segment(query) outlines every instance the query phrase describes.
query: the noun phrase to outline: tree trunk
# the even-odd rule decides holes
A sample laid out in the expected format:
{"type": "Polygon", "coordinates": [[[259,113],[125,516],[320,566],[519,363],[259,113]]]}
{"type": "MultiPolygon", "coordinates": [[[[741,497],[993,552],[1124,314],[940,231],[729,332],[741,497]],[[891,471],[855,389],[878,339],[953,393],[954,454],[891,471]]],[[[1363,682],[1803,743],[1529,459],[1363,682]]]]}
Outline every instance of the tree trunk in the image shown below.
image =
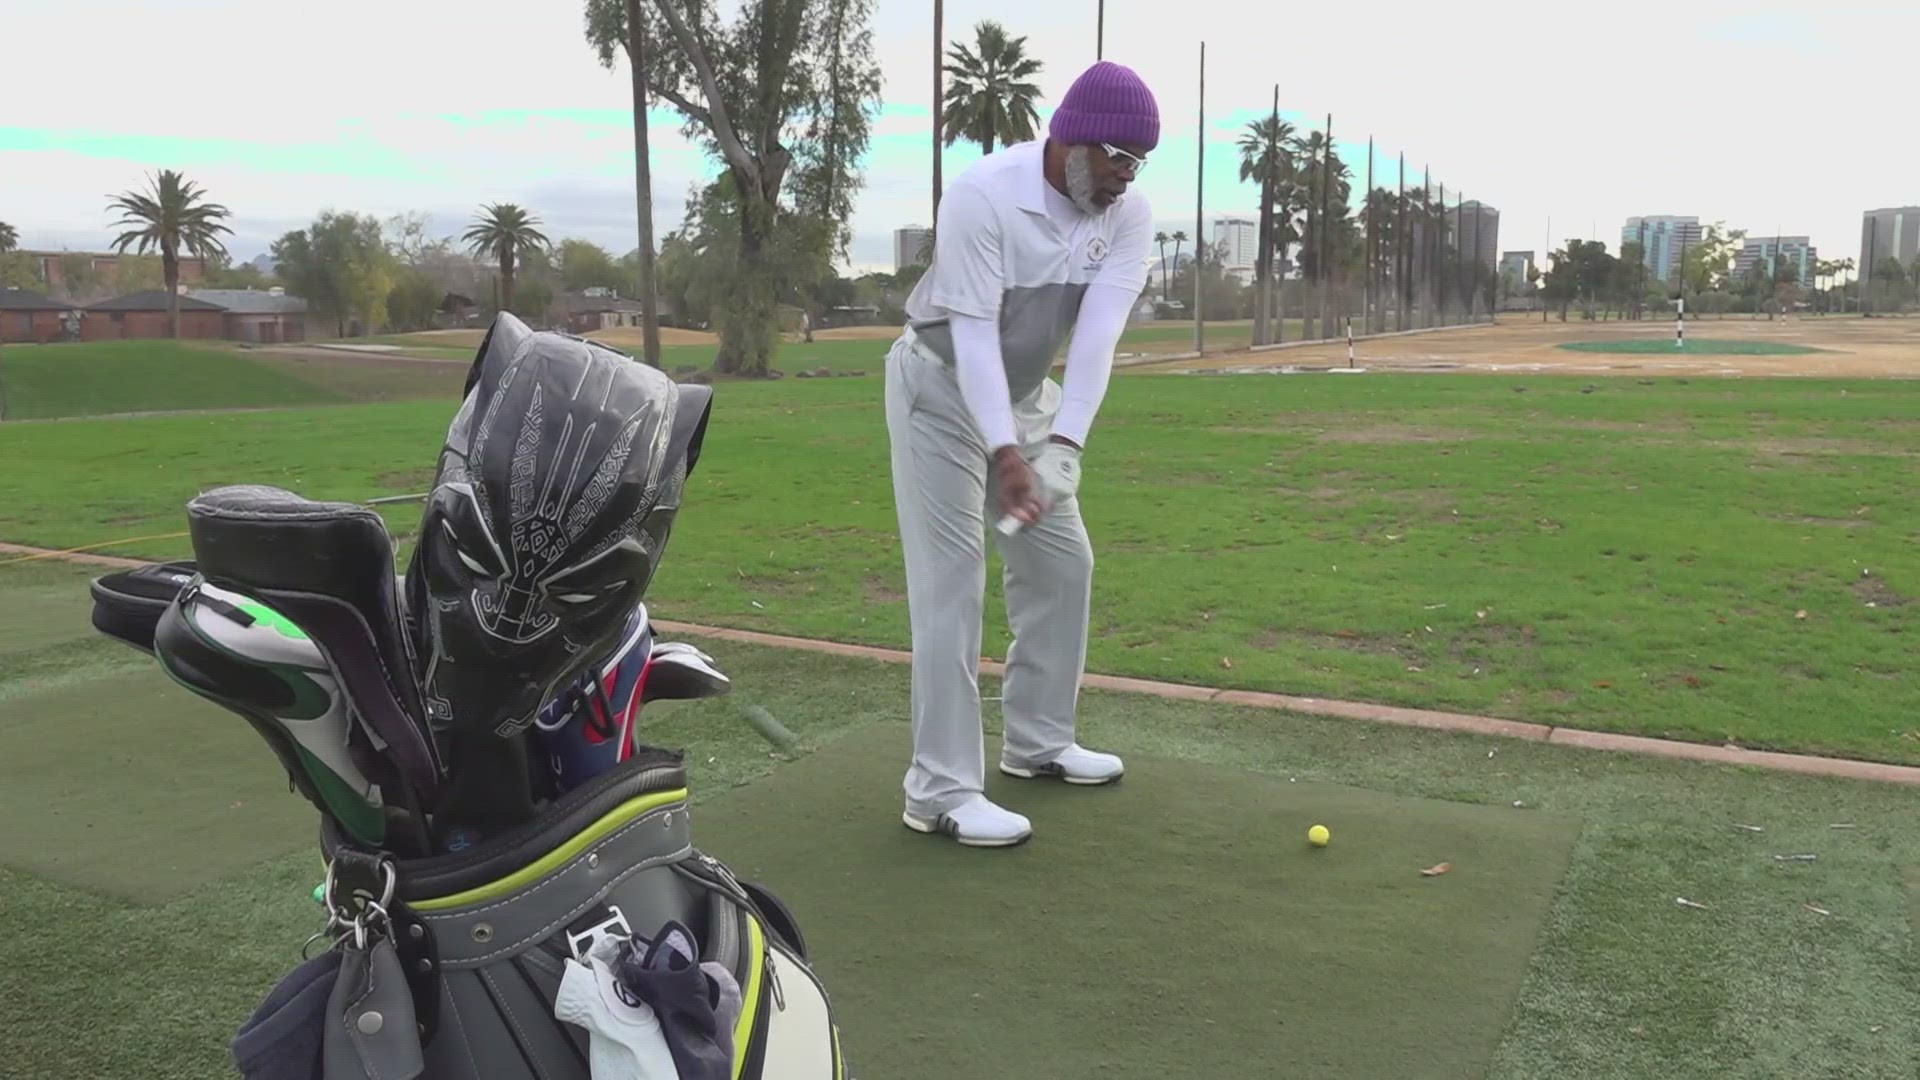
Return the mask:
{"type": "Polygon", "coordinates": [[[776,308],[767,283],[771,275],[766,247],[771,231],[770,218],[774,209],[771,201],[748,196],[741,210],[741,233],[738,265],[729,284],[729,292],[716,319],[720,343],[714,366],[715,372],[762,379],[769,374],[776,308]]]}
{"type": "Polygon", "coordinates": [[[162,247],[163,276],[169,300],[169,312],[170,334],[175,341],[180,339],[178,288],[179,267],[177,255],[170,247],[162,247]]]}
{"type": "Polygon", "coordinates": [[[515,289],[515,267],[513,254],[510,249],[502,252],[499,259],[500,281],[499,311],[512,312],[515,289]]]}
{"type": "Polygon", "coordinates": [[[645,42],[638,0],[626,0],[626,10],[633,105],[633,120],[636,155],[636,204],[638,228],[639,300],[642,308],[643,356],[646,363],[657,368],[662,366],[651,198],[650,155],[647,119],[648,107],[645,79],[645,42]]]}
{"type": "Polygon", "coordinates": [[[1269,288],[1272,262],[1271,247],[1272,219],[1270,186],[1263,181],[1261,197],[1262,201],[1258,229],[1258,256],[1256,264],[1256,293],[1254,309],[1254,344],[1267,344],[1272,339],[1268,336],[1269,314],[1269,288]]]}

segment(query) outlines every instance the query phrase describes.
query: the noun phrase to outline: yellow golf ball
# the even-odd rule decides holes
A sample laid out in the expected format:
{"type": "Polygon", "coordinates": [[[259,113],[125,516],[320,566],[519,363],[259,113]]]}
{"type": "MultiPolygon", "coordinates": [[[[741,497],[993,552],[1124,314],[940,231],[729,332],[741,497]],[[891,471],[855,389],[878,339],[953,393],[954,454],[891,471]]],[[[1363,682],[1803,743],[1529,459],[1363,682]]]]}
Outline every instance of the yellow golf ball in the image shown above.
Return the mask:
{"type": "Polygon", "coordinates": [[[1316,824],[1308,830],[1308,838],[1311,844],[1317,847],[1326,845],[1330,839],[1330,832],[1325,826],[1316,824]]]}

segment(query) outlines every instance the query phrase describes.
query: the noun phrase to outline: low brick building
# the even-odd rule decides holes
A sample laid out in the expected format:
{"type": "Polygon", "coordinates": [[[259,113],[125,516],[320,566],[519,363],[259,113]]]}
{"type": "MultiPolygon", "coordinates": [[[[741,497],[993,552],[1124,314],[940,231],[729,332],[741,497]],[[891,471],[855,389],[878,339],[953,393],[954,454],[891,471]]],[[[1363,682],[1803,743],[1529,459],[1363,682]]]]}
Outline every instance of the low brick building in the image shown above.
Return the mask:
{"type": "MultiPolygon", "coordinates": [[[[169,339],[169,294],[163,289],[133,293],[85,306],[81,327],[83,340],[169,339]]],[[[221,339],[226,337],[226,309],[186,295],[178,299],[180,322],[179,334],[182,339],[221,339]]]]}
{"type": "Polygon", "coordinates": [[[78,310],[72,305],[27,289],[5,287],[0,289],[0,343],[42,343],[61,340],[70,322],[77,316],[78,310]]]}
{"type": "Polygon", "coordinates": [[[196,300],[215,305],[225,310],[225,335],[229,340],[269,344],[304,340],[308,305],[305,299],[286,295],[282,287],[275,286],[265,289],[191,289],[186,295],[196,300]]]}

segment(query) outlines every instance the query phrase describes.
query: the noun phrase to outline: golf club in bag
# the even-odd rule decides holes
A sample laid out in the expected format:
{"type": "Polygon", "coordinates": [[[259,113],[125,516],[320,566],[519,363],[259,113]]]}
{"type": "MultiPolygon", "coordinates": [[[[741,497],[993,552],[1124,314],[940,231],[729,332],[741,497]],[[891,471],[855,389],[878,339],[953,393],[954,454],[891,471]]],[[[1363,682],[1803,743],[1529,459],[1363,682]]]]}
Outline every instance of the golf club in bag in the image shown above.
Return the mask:
{"type": "Polygon", "coordinates": [[[269,744],[295,787],[319,810],[324,924],[233,1041],[242,1076],[459,1080],[608,1080],[617,1075],[838,1080],[848,1075],[834,1012],[794,916],[770,888],[738,878],[693,839],[683,756],[639,739],[638,712],[649,701],[723,694],[730,685],[709,656],[683,643],[655,642],[644,599],[704,437],[712,390],[682,385],[594,341],[531,329],[502,313],[482,344],[445,444],[409,568],[399,576],[384,521],[361,505],[319,502],[276,488],[243,485],[206,491],[187,506],[195,557],[96,580],[95,627],[154,655],[173,679],[245,718],[269,744]],[[642,1075],[621,1062],[645,1059],[658,1066],[642,1075]]]}

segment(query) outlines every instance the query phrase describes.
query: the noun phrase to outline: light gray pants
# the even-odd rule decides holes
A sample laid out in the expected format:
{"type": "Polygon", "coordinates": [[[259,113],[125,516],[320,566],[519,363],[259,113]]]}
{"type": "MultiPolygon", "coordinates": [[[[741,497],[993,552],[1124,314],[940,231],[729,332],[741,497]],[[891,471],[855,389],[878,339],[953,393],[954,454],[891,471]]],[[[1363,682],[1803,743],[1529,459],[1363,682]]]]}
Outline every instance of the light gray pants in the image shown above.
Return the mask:
{"type": "MultiPolygon", "coordinates": [[[[907,811],[928,817],[947,812],[985,788],[984,740],[978,682],[986,575],[985,536],[1002,514],[994,494],[995,470],[950,366],[912,344],[910,330],[889,351],[886,373],[886,403],[896,507],[905,560],[913,652],[911,694],[913,753],[904,784],[907,811]]],[[[1004,562],[1004,591],[1012,639],[1003,691],[1004,756],[1018,765],[1044,762],[1073,743],[1079,685],[1085,662],[1093,564],[1091,545],[1074,498],[1055,503],[1045,518],[1010,537],[991,531],[1004,562]]],[[[1028,454],[1044,443],[1061,400],[1060,386],[1051,379],[1013,407],[1018,436],[1028,454]]]]}

